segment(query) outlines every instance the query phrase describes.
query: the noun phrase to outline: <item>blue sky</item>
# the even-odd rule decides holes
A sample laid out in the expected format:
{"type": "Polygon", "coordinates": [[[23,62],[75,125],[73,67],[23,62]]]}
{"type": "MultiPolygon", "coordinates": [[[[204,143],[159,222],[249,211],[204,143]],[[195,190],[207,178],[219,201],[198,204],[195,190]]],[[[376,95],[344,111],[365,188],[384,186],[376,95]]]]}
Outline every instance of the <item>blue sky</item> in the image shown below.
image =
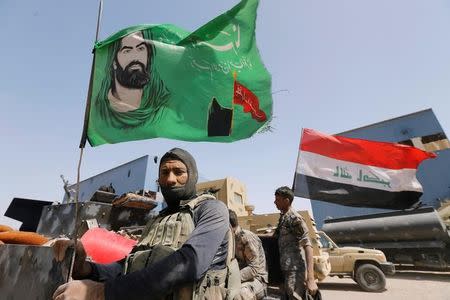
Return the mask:
{"type": "MultiPolygon", "coordinates": [[[[258,14],[256,38],[263,61],[272,75],[274,111],[273,132],[256,135],[249,139],[230,144],[210,143],[194,143],[163,139],[157,139],[85,148],[80,177],[86,178],[146,154],[159,156],[172,147],[184,147],[196,157],[201,176],[212,180],[232,176],[246,183],[250,203],[255,204],[257,213],[274,212],[273,191],[278,185],[292,185],[301,128],[312,128],[332,134],[432,107],[446,133],[450,129],[450,107],[450,5],[448,1],[427,0],[365,1],[355,0],[325,1],[285,0],[261,0],[258,14]]],[[[60,202],[63,195],[60,173],[75,183],[79,151],[78,147],[82,128],[97,16],[98,1],[30,1],[1,0],[0,5],[0,34],[2,38],[0,54],[0,132],[1,136],[0,175],[0,224],[18,225],[3,215],[13,196],[60,202]]],[[[190,31],[194,30],[235,5],[239,1],[179,0],[151,1],[131,0],[126,2],[105,0],[100,35],[100,40],[127,26],[144,23],[171,23],[190,31]]],[[[298,198],[294,204],[298,209],[304,207],[307,201],[298,198]]]]}

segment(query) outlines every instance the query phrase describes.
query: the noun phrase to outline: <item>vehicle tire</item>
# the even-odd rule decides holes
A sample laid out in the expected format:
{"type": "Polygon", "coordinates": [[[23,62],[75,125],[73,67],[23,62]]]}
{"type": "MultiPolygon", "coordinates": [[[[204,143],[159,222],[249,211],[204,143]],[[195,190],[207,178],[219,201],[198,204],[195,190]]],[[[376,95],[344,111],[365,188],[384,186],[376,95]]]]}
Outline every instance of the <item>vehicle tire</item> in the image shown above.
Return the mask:
{"type": "Polygon", "coordinates": [[[385,290],[386,283],[386,279],[384,273],[376,266],[372,264],[361,264],[357,269],[355,273],[355,280],[362,289],[369,292],[380,292],[385,290]]]}

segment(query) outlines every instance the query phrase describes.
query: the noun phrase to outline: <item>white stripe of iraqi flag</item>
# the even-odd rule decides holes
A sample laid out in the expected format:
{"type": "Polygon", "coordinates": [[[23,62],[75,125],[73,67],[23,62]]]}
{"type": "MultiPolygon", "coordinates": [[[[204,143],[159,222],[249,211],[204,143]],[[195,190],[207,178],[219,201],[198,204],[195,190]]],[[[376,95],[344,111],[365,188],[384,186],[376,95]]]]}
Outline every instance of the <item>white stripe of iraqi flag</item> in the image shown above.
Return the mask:
{"type": "Polygon", "coordinates": [[[433,158],[437,155],[413,147],[399,144],[371,141],[324,134],[311,129],[304,129],[303,131],[293,188],[296,196],[339,204],[348,206],[393,209],[404,209],[412,206],[419,201],[423,189],[416,178],[417,167],[424,159],[433,158]]]}

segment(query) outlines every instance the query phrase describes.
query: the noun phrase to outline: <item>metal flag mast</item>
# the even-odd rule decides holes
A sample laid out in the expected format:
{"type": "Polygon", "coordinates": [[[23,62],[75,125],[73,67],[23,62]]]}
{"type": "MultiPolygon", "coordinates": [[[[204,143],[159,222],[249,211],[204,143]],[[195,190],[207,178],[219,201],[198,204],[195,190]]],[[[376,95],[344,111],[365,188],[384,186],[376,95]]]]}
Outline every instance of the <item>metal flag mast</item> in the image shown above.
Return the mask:
{"type": "MultiPolygon", "coordinates": [[[[85,112],[84,121],[81,139],[79,147],[80,153],[77,170],[76,194],[75,195],[75,216],[73,241],[74,245],[74,250],[72,254],[68,276],[67,281],[70,281],[73,271],[77,246],[78,230],[77,222],[79,218],[79,195],[80,173],[81,165],[84,149],[86,144],[87,136],[87,131],[89,119],[91,101],[93,80],[95,63],[95,47],[93,50],[93,58],[91,68],[88,90],[86,104],[85,112]]],[[[97,21],[96,30],[95,41],[94,46],[98,40],[100,24],[102,15],[103,5],[103,0],[99,0],[99,5],[97,21]]]]}
{"type": "Polygon", "coordinates": [[[292,186],[292,189],[294,192],[295,188],[295,182],[296,184],[295,180],[296,176],[295,176],[297,168],[300,158],[300,152],[301,146],[304,130],[303,126],[301,129],[301,131],[300,142],[299,142],[297,158],[296,166],[294,172],[294,178],[292,186]]]}

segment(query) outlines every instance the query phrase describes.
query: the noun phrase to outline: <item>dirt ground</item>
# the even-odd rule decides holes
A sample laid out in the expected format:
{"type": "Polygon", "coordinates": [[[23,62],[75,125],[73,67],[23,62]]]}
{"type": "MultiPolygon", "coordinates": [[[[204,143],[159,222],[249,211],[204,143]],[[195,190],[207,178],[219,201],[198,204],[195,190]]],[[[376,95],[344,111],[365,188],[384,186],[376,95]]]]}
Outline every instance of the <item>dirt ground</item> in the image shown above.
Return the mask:
{"type": "MultiPolygon", "coordinates": [[[[346,278],[329,277],[318,284],[321,293],[324,300],[392,300],[398,299],[403,300],[450,300],[450,272],[413,271],[409,270],[398,270],[395,275],[387,278],[386,290],[380,293],[371,293],[362,291],[356,283],[352,279],[346,278]]],[[[270,299],[279,299],[273,292],[270,299]]]]}

